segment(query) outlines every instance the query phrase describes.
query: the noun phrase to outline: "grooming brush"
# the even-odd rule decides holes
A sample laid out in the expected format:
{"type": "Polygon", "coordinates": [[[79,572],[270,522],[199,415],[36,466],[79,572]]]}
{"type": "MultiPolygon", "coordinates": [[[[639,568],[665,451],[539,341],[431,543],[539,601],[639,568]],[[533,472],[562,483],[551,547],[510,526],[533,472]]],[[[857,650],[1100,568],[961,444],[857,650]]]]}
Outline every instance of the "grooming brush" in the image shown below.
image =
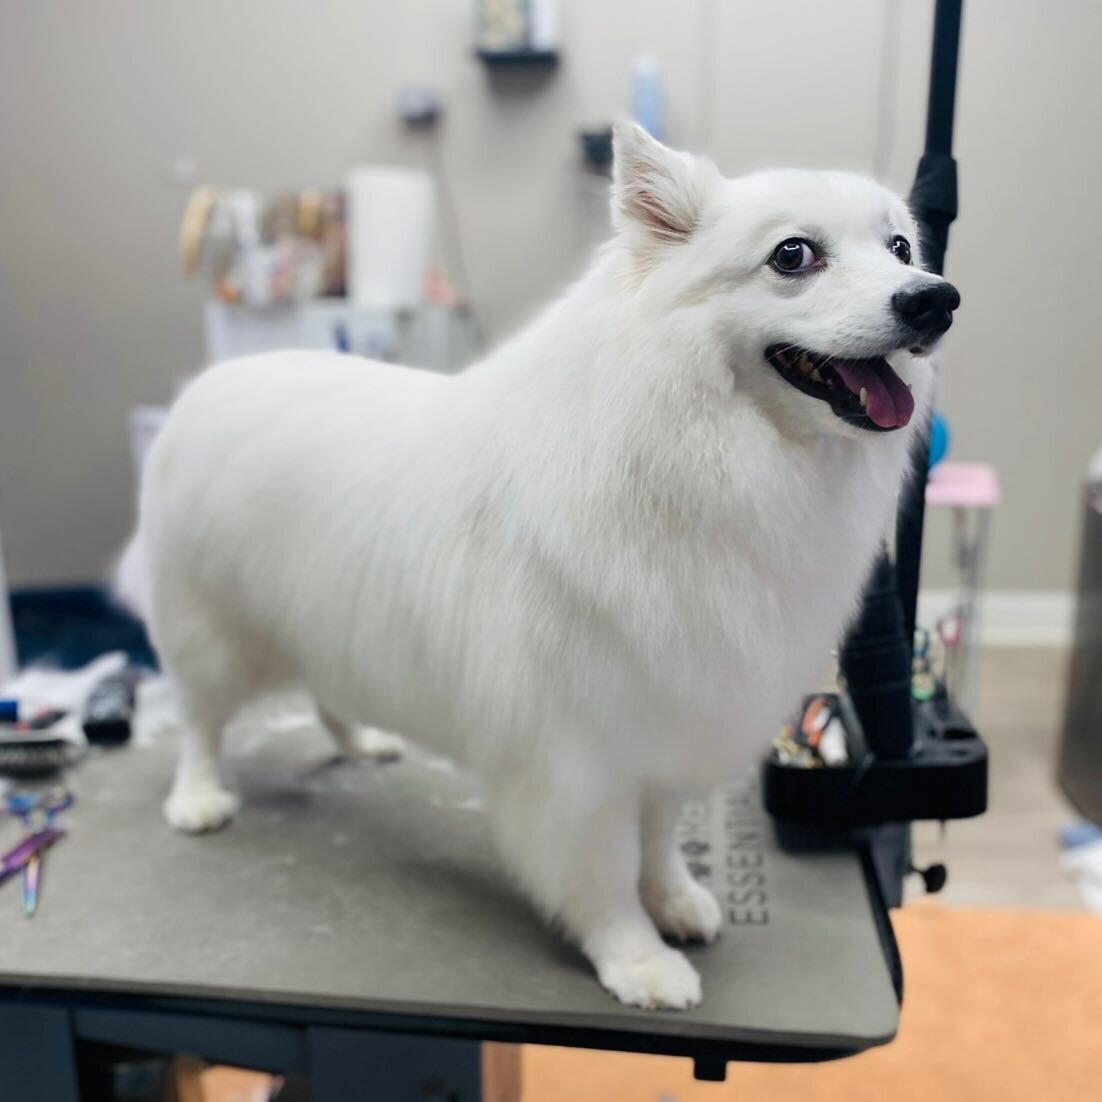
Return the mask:
{"type": "Polygon", "coordinates": [[[32,719],[9,725],[0,725],[0,772],[12,776],[33,776],[51,773],[75,762],[84,751],[84,742],[79,732],[73,732],[57,725],[65,718],[66,712],[49,711],[37,715],[32,719]]]}

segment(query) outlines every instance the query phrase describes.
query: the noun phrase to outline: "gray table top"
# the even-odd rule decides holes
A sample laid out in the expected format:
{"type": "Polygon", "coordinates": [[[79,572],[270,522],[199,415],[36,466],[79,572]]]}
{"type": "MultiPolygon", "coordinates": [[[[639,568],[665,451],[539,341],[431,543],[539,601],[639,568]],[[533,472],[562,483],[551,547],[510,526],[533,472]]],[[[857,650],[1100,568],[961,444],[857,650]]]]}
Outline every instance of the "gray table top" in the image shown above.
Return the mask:
{"type": "MultiPolygon", "coordinates": [[[[243,812],[231,828],[207,837],[182,837],[166,826],[159,809],[171,776],[173,748],[167,745],[92,752],[68,777],[79,802],[65,817],[71,832],[46,857],[39,914],[24,918],[17,881],[0,888],[0,987],[192,997],[452,1020],[528,1029],[563,1027],[673,1039],[855,1050],[890,1040],[897,1028],[898,1006],[861,863],[852,851],[787,852],[779,846],[751,783],[736,786],[689,810],[681,826],[687,854],[724,904],[728,924],[716,945],[688,950],[704,979],[705,1003],[688,1013],[649,1013],[621,1007],[601,990],[583,959],[544,926],[503,877],[492,850],[475,780],[414,747],[402,762],[331,764],[329,743],[314,726],[285,717],[278,731],[262,731],[259,718],[230,733],[228,773],[244,798],[243,812]]],[[[0,824],[0,844],[17,840],[16,827],[0,824]]]]}

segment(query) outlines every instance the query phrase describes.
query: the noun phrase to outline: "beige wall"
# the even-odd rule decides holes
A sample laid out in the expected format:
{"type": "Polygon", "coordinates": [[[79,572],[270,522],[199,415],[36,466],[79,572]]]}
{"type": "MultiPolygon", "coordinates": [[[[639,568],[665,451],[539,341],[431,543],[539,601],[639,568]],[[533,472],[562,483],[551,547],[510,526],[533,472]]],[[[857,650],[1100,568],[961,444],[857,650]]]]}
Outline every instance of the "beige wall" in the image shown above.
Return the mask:
{"type": "MultiPolygon", "coordinates": [[[[728,173],[770,163],[837,165],[869,171],[883,163],[889,181],[906,188],[921,141],[931,5],[919,0],[680,0],[563,0],[564,64],[540,86],[494,89],[469,54],[469,0],[189,3],[56,0],[0,6],[0,518],[13,583],[92,579],[124,538],[132,509],[124,414],[133,403],[165,399],[175,378],[200,362],[200,288],[177,273],[174,240],[183,194],[168,168],[181,153],[195,158],[202,180],[270,188],[340,180],[350,163],[375,160],[417,163],[424,143],[404,136],[393,122],[394,91],[401,83],[429,82],[447,97],[442,141],[476,301],[492,336],[505,333],[576,271],[606,224],[602,189],[578,169],[575,130],[626,109],[633,56],[647,49],[661,56],[669,88],[671,140],[710,151],[728,173]],[[887,86],[881,83],[880,60],[893,12],[900,28],[887,86]],[[882,110],[893,125],[890,150],[877,140],[882,110]]],[[[1092,57],[1102,32],[1102,7],[1087,0],[969,0],[958,121],[963,211],[950,250],[950,271],[966,303],[948,349],[945,394],[959,458],[994,459],[1004,475],[1007,499],[997,522],[992,582],[1003,588],[1066,588],[1073,561],[1076,482],[1091,448],[1102,441],[1102,385],[1089,339],[1102,245],[1102,221],[1093,216],[1102,79],[1092,57]]],[[[944,582],[945,531],[935,525],[929,558],[934,583],[944,582]]]]}

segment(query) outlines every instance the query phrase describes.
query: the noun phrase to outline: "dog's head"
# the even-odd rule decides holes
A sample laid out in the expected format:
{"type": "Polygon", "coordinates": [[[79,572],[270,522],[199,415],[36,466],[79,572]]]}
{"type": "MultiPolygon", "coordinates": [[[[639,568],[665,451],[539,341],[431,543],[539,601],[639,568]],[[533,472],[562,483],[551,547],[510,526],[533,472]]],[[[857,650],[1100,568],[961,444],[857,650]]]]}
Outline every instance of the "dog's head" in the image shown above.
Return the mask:
{"type": "Polygon", "coordinates": [[[666,310],[717,354],[697,358],[702,370],[726,373],[709,381],[748,394],[780,427],[797,432],[825,432],[857,437],[905,427],[929,399],[932,377],[926,356],[949,327],[960,299],[951,283],[921,269],[916,223],[902,200],[870,179],[844,173],[784,170],[725,180],[707,160],[671,151],[634,125],[618,125],[612,211],[619,241],[629,253],[642,308],[651,316],[666,310]]]}

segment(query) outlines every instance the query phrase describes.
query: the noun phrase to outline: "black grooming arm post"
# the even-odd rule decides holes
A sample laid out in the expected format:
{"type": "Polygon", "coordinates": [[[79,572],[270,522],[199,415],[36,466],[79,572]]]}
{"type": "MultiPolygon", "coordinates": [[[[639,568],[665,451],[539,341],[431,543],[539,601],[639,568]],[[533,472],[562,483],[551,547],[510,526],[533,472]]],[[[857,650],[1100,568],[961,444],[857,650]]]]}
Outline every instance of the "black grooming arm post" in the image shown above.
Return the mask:
{"type": "MultiPolygon", "coordinates": [[[[938,0],[935,11],[927,117],[926,149],[920,161],[909,202],[921,230],[922,249],[927,269],[942,274],[950,226],[958,214],[957,165],[951,153],[962,6],[962,0],[938,0]]],[[[916,473],[905,488],[897,517],[896,534],[898,584],[908,645],[913,642],[919,584],[929,446],[929,425],[923,425],[916,436],[916,473]]]]}
{"type": "Polygon", "coordinates": [[[862,727],[869,750],[880,759],[905,759],[911,754],[914,738],[911,693],[911,648],[904,633],[903,614],[893,565],[884,552],[878,560],[866,589],[859,619],[852,629],[840,656],[847,689],[862,727]]]}

